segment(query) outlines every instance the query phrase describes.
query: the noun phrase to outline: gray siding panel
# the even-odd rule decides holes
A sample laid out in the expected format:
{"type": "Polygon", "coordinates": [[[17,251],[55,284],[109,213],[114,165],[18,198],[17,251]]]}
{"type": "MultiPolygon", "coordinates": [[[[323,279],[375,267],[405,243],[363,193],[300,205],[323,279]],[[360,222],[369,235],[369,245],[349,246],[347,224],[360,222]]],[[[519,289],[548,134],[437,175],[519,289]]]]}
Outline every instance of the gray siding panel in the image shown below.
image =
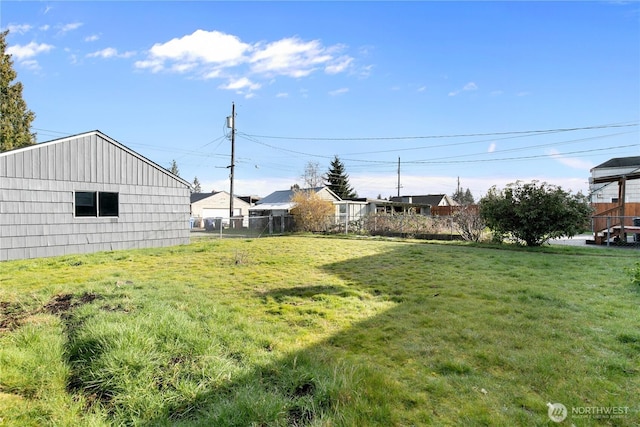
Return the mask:
{"type": "Polygon", "coordinates": [[[0,261],[98,251],[187,244],[189,240],[190,191],[185,183],[171,177],[163,170],[97,133],[87,135],[13,153],[4,153],[0,158],[0,217],[0,261]],[[119,193],[120,217],[74,218],[74,191],[110,191],[119,193]]]}

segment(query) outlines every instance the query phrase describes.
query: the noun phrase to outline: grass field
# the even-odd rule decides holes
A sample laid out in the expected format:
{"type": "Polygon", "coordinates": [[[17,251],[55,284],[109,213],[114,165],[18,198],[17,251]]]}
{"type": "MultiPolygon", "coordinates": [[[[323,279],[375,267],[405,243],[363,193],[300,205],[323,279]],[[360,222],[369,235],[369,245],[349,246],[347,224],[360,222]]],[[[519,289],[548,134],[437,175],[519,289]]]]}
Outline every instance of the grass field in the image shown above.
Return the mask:
{"type": "Polygon", "coordinates": [[[116,425],[228,426],[379,426],[444,425],[531,426],[556,425],[548,415],[547,403],[562,403],[569,410],[564,424],[637,426],[640,419],[640,286],[632,284],[628,270],[639,260],[637,250],[555,247],[521,248],[316,237],[281,237],[250,240],[197,240],[187,246],[0,263],[0,426],[93,426],[116,425]]]}

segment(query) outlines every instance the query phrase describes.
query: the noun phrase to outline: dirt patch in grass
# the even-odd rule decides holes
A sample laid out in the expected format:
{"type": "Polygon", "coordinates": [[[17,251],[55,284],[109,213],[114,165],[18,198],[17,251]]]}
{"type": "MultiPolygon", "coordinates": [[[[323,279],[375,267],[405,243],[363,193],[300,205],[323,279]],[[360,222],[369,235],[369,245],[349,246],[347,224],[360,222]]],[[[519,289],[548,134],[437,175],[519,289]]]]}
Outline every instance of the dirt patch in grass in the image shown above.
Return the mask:
{"type": "Polygon", "coordinates": [[[25,316],[23,311],[19,304],[4,301],[0,301],[0,332],[13,330],[18,327],[21,323],[22,318],[25,316]]]}
{"type": "Polygon", "coordinates": [[[76,298],[73,294],[60,294],[55,296],[41,308],[43,312],[64,317],[71,310],[81,305],[90,303],[97,299],[103,298],[101,295],[93,293],[86,292],[76,298]]]}
{"type": "Polygon", "coordinates": [[[66,318],[71,310],[81,305],[90,303],[97,299],[103,298],[98,294],[86,292],[77,297],[72,294],[59,294],[54,296],[46,303],[40,307],[31,310],[27,309],[21,304],[4,301],[0,301],[0,332],[11,331],[16,329],[22,325],[25,319],[35,314],[44,313],[60,316],[62,318],[66,318]]]}

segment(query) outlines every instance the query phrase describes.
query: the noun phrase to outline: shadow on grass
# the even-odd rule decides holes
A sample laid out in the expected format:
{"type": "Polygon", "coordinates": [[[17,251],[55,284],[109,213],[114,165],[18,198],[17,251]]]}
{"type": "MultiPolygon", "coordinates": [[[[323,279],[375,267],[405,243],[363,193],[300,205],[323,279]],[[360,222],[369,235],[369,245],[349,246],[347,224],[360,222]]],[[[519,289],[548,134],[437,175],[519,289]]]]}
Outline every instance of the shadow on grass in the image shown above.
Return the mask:
{"type": "MultiPolygon", "coordinates": [[[[159,414],[142,419],[122,412],[117,422],[144,425],[202,425],[231,426],[260,425],[333,425],[337,426],[374,425],[384,426],[437,424],[512,425],[543,425],[547,423],[545,399],[553,395],[554,383],[567,381],[566,376],[576,375],[561,343],[565,336],[552,337],[540,324],[552,315],[554,319],[569,317],[572,304],[558,304],[558,297],[517,298],[529,286],[527,266],[506,282],[503,271],[515,268],[508,259],[494,258],[490,261],[463,248],[408,244],[396,246],[389,252],[326,265],[324,270],[349,284],[344,286],[315,285],[275,289],[255,294],[265,302],[271,298],[279,302],[292,298],[308,299],[311,305],[318,296],[344,299],[347,303],[363,296],[381,304],[378,312],[322,341],[262,366],[243,362],[248,355],[235,355],[242,367],[239,374],[214,387],[197,388],[177,399],[166,399],[159,414]],[[436,263],[432,262],[433,251],[439,251],[436,263]],[[552,344],[532,352],[531,347],[543,345],[552,344]]],[[[622,340],[636,346],[637,341],[634,336],[622,340]]],[[[300,316],[308,315],[306,303],[300,310],[300,316]]],[[[183,360],[183,355],[176,354],[175,360],[183,360]]]]}

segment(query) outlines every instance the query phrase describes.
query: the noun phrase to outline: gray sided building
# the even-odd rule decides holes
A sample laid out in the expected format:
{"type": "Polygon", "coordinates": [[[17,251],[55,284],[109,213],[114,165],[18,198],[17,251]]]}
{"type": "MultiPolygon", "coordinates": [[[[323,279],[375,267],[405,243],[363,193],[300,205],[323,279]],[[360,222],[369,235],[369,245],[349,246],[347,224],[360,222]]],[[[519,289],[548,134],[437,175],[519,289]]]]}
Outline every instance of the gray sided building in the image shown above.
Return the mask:
{"type": "Polygon", "coordinates": [[[0,261],[126,249],[179,245],[189,243],[190,197],[190,184],[99,131],[93,131],[14,150],[0,153],[0,261]]]}

